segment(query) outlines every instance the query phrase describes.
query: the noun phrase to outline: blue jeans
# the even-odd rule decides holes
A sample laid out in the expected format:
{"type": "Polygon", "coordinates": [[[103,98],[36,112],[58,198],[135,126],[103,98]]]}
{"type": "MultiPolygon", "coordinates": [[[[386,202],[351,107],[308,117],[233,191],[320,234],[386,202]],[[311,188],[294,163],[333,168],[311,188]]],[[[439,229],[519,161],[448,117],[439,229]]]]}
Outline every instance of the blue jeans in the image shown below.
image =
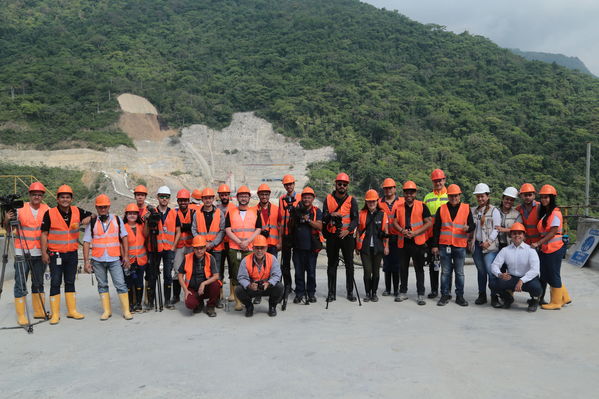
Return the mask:
{"type": "Polygon", "coordinates": [[[494,292],[491,288],[493,282],[496,278],[491,271],[491,266],[498,252],[493,252],[483,253],[482,248],[479,241],[476,241],[474,247],[474,252],[472,256],[478,272],[478,289],[479,293],[486,293],[487,279],[489,282],[489,287],[492,293],[494,292]]]}
{"type": "Polygon", "coordinates": [[[296,286],[295,291],[297,296],[306,296],[304,295],[312,296],[315,294],[316,286],[316,263],[318,254],[310,250],[303,250],[293,249],[293,260],[295,271],[295,276],[296,286]],[[305,277],[307,273],[307,288],[305,277]]]}
{"type": "Polygon", "coordinates": [[[554,288],[562,288],[561,273],[561,264],[564,253],[567,250],[565,245],[558,250],[552,253],[543,253],[542,251],[538,251],[540,263],[540,281],[545,289],[547,284],[554,288]]]}
{"type": "MultiPolygon", "coordinates": [[[[24,257],[20,256],[15,256],[14,265],[15,269],[14,298],[20,298],[28,294],[26,284],[27,278],[30,271],[29,268],[29,262],[26,262],[24,257]]],[[[44,293],[44,272],[46,267],[41,260],[41,256],[30,257],[31,270],[32,274],[31,289],[32,293],[44,293]]]]}
{"type": "Polygon", "coordinates": [[[161,259],[163,264],[163,279],[164,285],[172,285],[172,270],[174,261],[174,257],[175,253],[173,250],[165,250],[156,253],[156,260],[157,266],[159,266],[161,259]]]}
{"type": "Polygon", "coordinates": [[[109,292],[108,279],[108,272],[110,272],[111,277],[118,294],[128,293],[128,291],[124,276],[122,265],[120,260],[109,262],[100,262],[92,259],[91,262],[96,278],[98,287],[98,291],[100,294],[109,292]]]}
{"type": "MultiPolygon", "coordinates": [[[[513,291],[520,279],[520,277],[516,276],[512,276],[510,280],[504,280],[500,278],[496,278],[494,282],[492,282],[492,289],[496,292],[500,294],[504,294],[508,290],[513,291]]],[[[522,289],[523,292],[527,292],[533,297],[538,297],[542,294],[542,289],[541,284],[538,277],[537,277],[523,284],[522,289]]]]}
{"type": "Polygon", "coordinates": [[[439,247],[441,267],[442,268],[441,281],[441,294],[444,296],[449,296],[451,291],[452,279],[452,272],[455,271],[456,281],[456,287],[455,292],[457,296],[463,296],[464,292],[464,265],[466,250],[467,249],[453,246],[441,245],[439,247]],[[451,248],[451,252],[447,254],[447,248],[451,248]]]}

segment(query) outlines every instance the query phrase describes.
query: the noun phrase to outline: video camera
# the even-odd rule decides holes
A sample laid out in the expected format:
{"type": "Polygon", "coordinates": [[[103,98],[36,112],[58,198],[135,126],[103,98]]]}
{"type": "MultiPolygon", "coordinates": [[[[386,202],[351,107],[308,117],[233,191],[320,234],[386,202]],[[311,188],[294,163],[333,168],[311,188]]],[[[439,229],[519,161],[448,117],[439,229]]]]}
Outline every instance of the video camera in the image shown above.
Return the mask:
{"type": "Polygon", "coordinates": [[[257,290],[260,291],[264,291],[264,284],[268,281],[266,280],[259,280],[254,282],[257,284],[257,290]]]}
{"type": "Polygon", "coordinates": [[[24,204],[23,200],[21,200],[19,194],[7,194],[9,195],[0,196],[0,208],[4,214],[9,211],[15,212],[17,208],[18,209],[23,208],[24,204]]]}
{"type": "Polygon", "coordinates": [[[161,216],[157,209],[153,207],[149,206],[147,208],[149,212],[149,214],[147,220],[148,226],[150,230],[157,230],[158,228],[159,223],[161,220],[161,216]]]}
{"type": "Polygon", "coordinates": [[[291,211],[294,207],[295,198],[291,196],[288,195],[283,198],[283,199],[286,203],[286,209],[289,211],[291,211]]]}

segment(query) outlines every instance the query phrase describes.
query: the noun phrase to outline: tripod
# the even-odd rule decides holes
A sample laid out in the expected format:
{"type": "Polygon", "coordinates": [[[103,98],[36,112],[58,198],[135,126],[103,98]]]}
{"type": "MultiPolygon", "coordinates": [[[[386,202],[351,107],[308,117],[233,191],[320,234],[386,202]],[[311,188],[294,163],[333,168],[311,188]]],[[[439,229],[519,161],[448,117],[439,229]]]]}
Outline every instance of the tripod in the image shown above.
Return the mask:
{"type": "Polygon", "coordinates": [[[160,266],[158,258],[158,249],[157,242],[158,230],[154,228],[150,228],[150,244],[151,248],[150,255],[150,268],[152,272],[155,276],[154,280],[155,286],[152,290],[152,299],[154,303],[154,308],[156,312],[160,311],[161,313],[163,310],[163,301],[162,284],[160,266]]]}
{"type": "MultiPolygon", "coordinates": [[[[340,261],[345,267],[345,261],[343,257],[339,257],[337,264],[335,268],[335,273],[334,278],[329,281],[328,288],[328,293],[327,298],[326,305],[325,309],[328,309],[329,304],[332,292],[336,292],[336,288],[337,270],[340,261]]],[[[355,270],[352,276],[352,281],[356,294],[358,301],[360,307],[362,304],[358,289],[357,284],[355,280],[355,270]]]]}
{"type": "MultiPolygon", "coordinates": [[[[23,237],[22,232],[22,227],[17,219],[13,219],[9,221],[9,228],[7,229],[3,248],[2,259],[2,269],[0,275],[0,298],[2,293],[6,266],[8,262],[8,252],[11,239],[14,240],[13,229],[16,231],[16,240],[17,238],[23,249],[23,259],[31,272],[32,282],[36,283],[36,285],[40,286],[44,283],[37,280],[39,276],[34,272],[29,248],[27,242],[23,237]]],[[[30,334],[33,334],[33,326],[49,320],[48,313],[45,308],[44,302],[40,300],[44,315],[44,319],[34,323],[31,323],[31,319],[27,305],[25,308],[28,322],[25,326],[4,327],[0,329],[15,329],[22,328],[30,334]]],[[[17,262],[15,258],[15,263],[18,264],[18,272],[22,277],[23,288],[26,289],[26,281],[24,262],[17,262]]]]}

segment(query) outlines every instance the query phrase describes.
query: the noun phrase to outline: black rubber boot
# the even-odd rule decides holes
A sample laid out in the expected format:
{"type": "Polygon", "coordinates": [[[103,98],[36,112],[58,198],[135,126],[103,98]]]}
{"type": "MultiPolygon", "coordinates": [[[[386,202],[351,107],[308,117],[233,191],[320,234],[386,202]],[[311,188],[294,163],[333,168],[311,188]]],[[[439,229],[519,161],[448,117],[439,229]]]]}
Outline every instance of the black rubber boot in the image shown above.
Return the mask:
{"type": "Polygon", "coordinates": [[[486,292],[479,292],[478,298],[475,300],[475,304],[478,305],[482,305],[487,303],[487,299],[486,292]]]}

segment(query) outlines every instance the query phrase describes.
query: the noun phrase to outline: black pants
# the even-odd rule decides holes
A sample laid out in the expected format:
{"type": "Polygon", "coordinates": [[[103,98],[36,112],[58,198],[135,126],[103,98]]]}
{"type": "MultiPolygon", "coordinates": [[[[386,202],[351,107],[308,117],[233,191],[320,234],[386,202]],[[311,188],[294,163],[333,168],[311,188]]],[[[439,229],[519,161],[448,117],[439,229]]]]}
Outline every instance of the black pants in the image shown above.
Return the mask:
{"type": "Polygon", "coordinates": [[[65,284],[64,292],[75,292],[75,281],[78,263],[78,256],[77,251],[70,251],[72,252],[58,253],[51,253],[50,260],[51,283],[50,292],[50,296],[59,295],[61,290],[61,284],[64,277],[64,286],[65,284]],[[61,264],[57,266],[57,259],[61,258],[61,264]]]}
{"type": "Polygon", "coordinates": [[[432,253],[432,241],[430,238],[427,244],[426,255],[426,263],[428,263],[429,269],[429,274],[431,290],[433,292],[439,292],[439,277],[440,275],[439,270],[435,270],[434,261],[434,257],[432,253]]]}
{"type": "MultiPolygon", "coordinates": [[[[220,254],[220,259],[216,261],[220,263],[219,264],[220,280],[223,281],[224,280],[225,262],[228,262],[229,243],[225,243],[224,245],[224,249],[222,250],[220,254]]],[[[230,270],[230,263],[229,265],[229,272],[230,270]]],[[[229,277],[230,279],[230,274],[229,277]]]]}
{"type": "MultiPolygon", "coordinates": [[[[511,276],[511,280],[504,280],[500,278],[495,279],[490,282],[492,290],[502,295],[505,295],[505,291],[513,291],[521,277],[511,276]]],[[[542,292],[542,288],[541,283],[538,277],[537,277],[523,284],[522,291],[527,292],[533,297],[539,297],[542,292]]]]}
{"type": "Polygon", "coordinates": [[[248,288],[246,289],[240,285],[235,288],[235,293],[239,300],[246,306],[250,304],[253,298],[260,297],[269,296],[269,306],[273,307],[278,304],[283,294],[284,290],[283,284],[280,282],[275,285],[271,285],[265,290],[258,290],[254,291],[248,288]]]}
{"type": "Polygon", "coordinates": [[[360,251],[360,255],[363,266],[364,274],[363,280],[364,280],[365,291],[367,295],[371,294],[376,294],[378,287],[380,276],[380,268],[384,253],[376,253],[375,248],[369,247],[360,251]]]}
{"type": "Polygon", "coordinates": [[[283,281],[285,287],[292,287],[291,267],[292,251],[292,247],[291,238],[285,235],[282,242],[281,259],[281,269],[283,281]]]}
{"type": "Polygon", "coordinates": [[[354,273],[353,254],[355,244],[354,235],[350,234],[343,239],[339,239],[338,237],[331,237],[327,239],[327,252],[328,264],[327,268],[328,286],[331,294],[335,295],[336,293],[337,269],[339,261],[339,250],[341,250],[346,269],[346,288],[348,295],[353,292],[354,273]]]}
{"type": "Polygon", "coordinates": [[[407,293],[408,289],[408,282],[410,258],[413,261],[416,277],[417,295],[425,295],[424,278],[424,267],[426,250],[425,245],[416,245],[413,240],[404,240],[404,248],[400,249],[402,259],[401,263],[400,274],[401,281],[400,290],[401,293],[407,293]]]}
{"type": "Polygon", "coordinates": [[[299,249],[293,249],[293,260],[295,271],[295,279],[296,285],[295,294],[301,296],[314,296],[316,289],[316,266],[318,253],[311,250],[299,249]]]}

